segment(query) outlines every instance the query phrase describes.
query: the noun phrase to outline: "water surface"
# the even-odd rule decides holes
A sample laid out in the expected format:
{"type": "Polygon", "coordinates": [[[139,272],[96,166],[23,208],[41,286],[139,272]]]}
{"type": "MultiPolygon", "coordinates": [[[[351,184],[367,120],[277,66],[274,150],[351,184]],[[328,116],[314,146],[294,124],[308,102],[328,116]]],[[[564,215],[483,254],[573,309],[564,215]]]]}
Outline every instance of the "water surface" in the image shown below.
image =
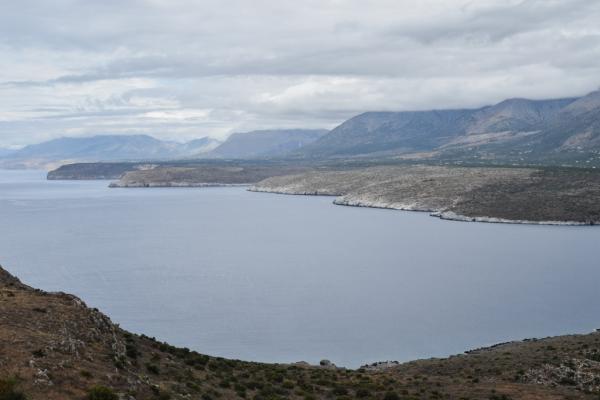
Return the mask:
{"type": "Polygon", "coordinates": [[[269,362],[318,361],[325,357],[338,364],[353,367],[376,360],[403,360],[460,353],[466,349],[508,340],[589,331],[600,327],[598,286],[600,282],[597,247],[600,242],[600,228],[489,224],[443,221],[421,213],[334,206],[328,197],[288,196],[247,192],[243,188],[109,189],[106,182],[46,181],[42,172],[0,171],[0,263],[27,283],[40,288],[73,293],[103,311],[124,328],[212,355],[269,362]]]}

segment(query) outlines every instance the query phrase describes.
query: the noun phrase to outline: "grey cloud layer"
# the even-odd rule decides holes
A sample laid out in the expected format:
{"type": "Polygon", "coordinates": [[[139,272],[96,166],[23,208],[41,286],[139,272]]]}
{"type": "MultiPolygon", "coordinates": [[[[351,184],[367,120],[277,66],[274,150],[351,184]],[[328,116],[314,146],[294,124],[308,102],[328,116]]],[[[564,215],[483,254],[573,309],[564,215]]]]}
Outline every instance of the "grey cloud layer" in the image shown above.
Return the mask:
{"type": "Polygon", "coordinates": [[[383,0],[367,2],[356,0],[303,1],[181,0],[86,1],[58,0],[52,2],[27,0],[0,4],[0,139],[0,146],[21,145],[57,136],[140,132],[181,140],[207,135],[222,136],[237,130],[279,127],[329,127],[360,111],[477,106],[517,95],[537,98],[578,95],[596,89],[600,83],[600,2],[577,0],[471,1],[459,0],[417,1],[383,0]]]}

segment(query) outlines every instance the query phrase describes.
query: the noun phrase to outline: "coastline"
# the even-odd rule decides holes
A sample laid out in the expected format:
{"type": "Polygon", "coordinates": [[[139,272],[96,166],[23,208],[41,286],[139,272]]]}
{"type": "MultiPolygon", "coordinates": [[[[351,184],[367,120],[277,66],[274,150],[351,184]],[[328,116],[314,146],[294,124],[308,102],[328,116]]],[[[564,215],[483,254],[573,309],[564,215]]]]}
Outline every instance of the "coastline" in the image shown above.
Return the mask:
{"type": "Polygon", "coordinates": [[[250,186],[247,191],[259,193],[268,193],[286,195],[311,196],[323,196],[336,197],[331,204],[342,206],[393,210],[429,213],[430,216],[449,221],[462,222],[471,222],[505,224],[534,225],[565,226],[592,226],[599,225],[595,222],[566,221],[550,220],[543,220],[539,221],[522,219],[510,219],[487,216],[469,216],[456,213],[452,211],[440,209],[421,204],[417,202],[407,203],[401,203],[378,201],[374,201],[352,198],[346,195],[328,193],[321,191],[297,191],[290,189],[271,189],[263,187],[250,186]]]}
{"type": "Polygon", "coordinates": [[[250,185],[245,183],[236,184],[216,183],[207,183],[185,182],[143,182],[121,183],[118,181],[114,181],[116,182],[112,182],[107,186],[110,188],[197,188],[220,187],[246,187],[250,185]]]}
{"type": "Polygon", "coordinates": [[[435,212],[430,214],[431,216],[441,218],[439,219],[460,222],[469,222],[492,223],[513,224],[536,225],[566,226],[594,226],[598,224],[592,222],[588,223],[575,221],[544,221],[522,220],[514,220],[492,217],[471,217],[457,214],[451,211],[446,211],[442,212],[435,212]]]}

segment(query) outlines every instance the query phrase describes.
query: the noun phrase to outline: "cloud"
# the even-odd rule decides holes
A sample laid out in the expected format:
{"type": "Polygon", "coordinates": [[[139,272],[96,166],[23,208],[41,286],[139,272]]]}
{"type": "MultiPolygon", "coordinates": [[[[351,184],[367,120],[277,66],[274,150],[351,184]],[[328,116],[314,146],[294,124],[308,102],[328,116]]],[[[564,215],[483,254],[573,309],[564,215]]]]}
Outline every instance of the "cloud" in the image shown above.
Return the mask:
{"type": "Polygon", "coordinates": [[[184,140],[205,135],[221,137],[238,130],[283,127],[331,127],[357,113],[369,110],[392,110],[479,106],[515,96],[536,98],[581,95],[600,86],[600,3],[583,0],[375,0],[367,3],[359,0],[306,0],[298,2],[267,0],[109,0],[98,2],[79,0],[23,0],[0,4],[0,147],[22,145],[64,135],[88,135],[108,133],[146,133],[169,139],[184,140]]]}

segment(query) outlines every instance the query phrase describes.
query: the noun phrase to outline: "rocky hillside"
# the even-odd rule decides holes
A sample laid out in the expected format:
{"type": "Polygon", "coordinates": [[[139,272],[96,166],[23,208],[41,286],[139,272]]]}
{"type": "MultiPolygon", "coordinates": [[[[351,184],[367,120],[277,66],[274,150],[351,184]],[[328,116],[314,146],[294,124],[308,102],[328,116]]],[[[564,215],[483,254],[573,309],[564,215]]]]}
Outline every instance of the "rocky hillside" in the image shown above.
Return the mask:
{"type": "Polygon", "coordinates": [[[126,172],[122,175],[118,181],[111,182],[110,187],[116,188],[135,187],[196,187],[252,184],[272,176],[277,176],[305,172],[308,168],[289,166],[280,166],[222,165],[204,165],[202,166],[160,166],[150,169],[144,169],[126,172]]]}
{"type": "Polygon", "coordinates": [[[471,110],[443,110],[439,111],[393,112],[368,112],[357,116],[343,123],[314,143],[300,150],[299,153],[310,157],[343,156],[352,156],[385,151],[409,152],[433,149],[460,135],[465,131],[471,114],[471,110]]]}
{"type": "Polygon", "coordinates": [[[426,211],[445,219],[471,221],[558,224],[600,224],[600,171],[594,170],[558,168],[517,168],[414,166],[384,166],[378,167],[348,169],[335,171],[316,171],[290,176],[272,177],[253,186],[250,190],[288,194],[337,195],[334,204],[420,211],[426,211]]]}
{"type": "Polygon", "coordinates": [[[474,109],[395,112],[368,112],[357,116],[343,123],[315,142],[299,150],[295,155],[307,158],[371,156],[387,156],[402,155],[409,158],[425,158],[445,160],[524,163],[528,162],[600,164],[600,90],[580,98],[546,100],[509,99],[492,106],[474,109]]]}
{"type": "Polygon", "coordinates": [[[48,180],[101,180],[118,179],[126,172],[154,168],[157,164],[122,162],[100,162],[96,163],[78,163],[66,164],[48,172],[47,177],[48,180]]]}
{"type": "Polygon", "coordinates": [[[64,165],[47,173],[47,180],[93,180],[97,179],[106,180],[121,180],[113,186],[193,186],[197,184],[201,186],[206,183],[239,184],[254,183],[271,176],[297,173],[306,171],[310,168],[305,165],[263,160],[217,160],[177,161],[78,163],[64,165]]]}
{"type": "Polygon", "coordinates": [[[120,328],[98,310],[90,309],[77,297],[62,293],[48,293],[28,287],[0,267],[0,400],[38,399],[43,400],[86,399],[92,400],[147,399],[349,399],[357,398],[385,400],[410,399],[597,399],[600,392],[600,333],[507,343],[443,359],[433,359],[404,363],[388,362],[365,366],[357,370],[347,370],[323,361],[319,367],[302,363],[283,365],[246,362],[206,356],[184,348],[177,348],[148,337],[130,333],[120,328]]]}

